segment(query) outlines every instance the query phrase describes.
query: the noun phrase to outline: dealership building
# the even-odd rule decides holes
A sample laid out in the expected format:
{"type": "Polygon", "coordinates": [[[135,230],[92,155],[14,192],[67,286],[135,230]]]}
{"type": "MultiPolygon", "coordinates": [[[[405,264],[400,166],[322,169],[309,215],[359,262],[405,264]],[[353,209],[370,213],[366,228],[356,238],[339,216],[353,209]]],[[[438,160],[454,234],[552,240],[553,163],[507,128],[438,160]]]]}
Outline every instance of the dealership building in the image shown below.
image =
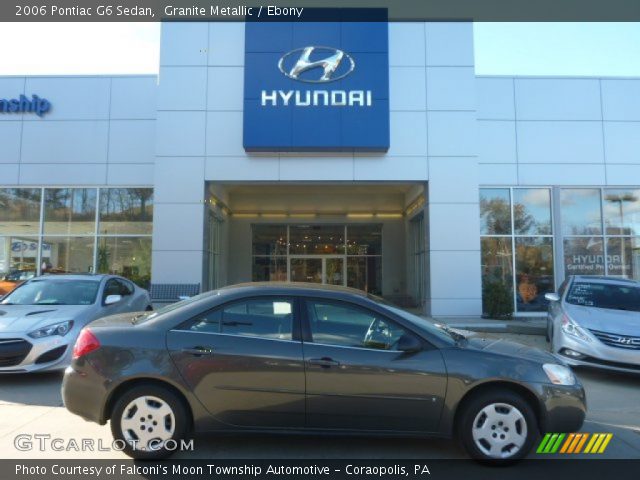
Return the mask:
{"type": "Polygon", "coordinates": [[[113,272],[152,288],[156,300],[174,300],[179,296],[246,281],[301,281],[356,287],[433,316],[477,316],[506,301],[518,315],[537,315],[545,311],[544,293],[555,290],[571,274],[610,275],[640,278],[640,78],[488,77],[474,74],[473,23],[236,23],[163,23],[159,76],[50,76],[0,77],[0,273],[113,272]]]}

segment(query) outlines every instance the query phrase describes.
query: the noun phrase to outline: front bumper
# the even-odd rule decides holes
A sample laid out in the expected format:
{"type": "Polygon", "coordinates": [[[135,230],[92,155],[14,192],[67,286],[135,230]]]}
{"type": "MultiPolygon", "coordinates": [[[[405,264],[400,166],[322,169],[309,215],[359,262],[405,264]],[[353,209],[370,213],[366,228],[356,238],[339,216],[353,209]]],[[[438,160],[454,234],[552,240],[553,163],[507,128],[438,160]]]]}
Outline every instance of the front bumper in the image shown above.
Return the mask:
{"type": "Polygon", "coordinates": [[[640,373],[640,350],[629,350],[606,345],[594,337],[591,342],[586,342],[571,336],[561,330],[554,333],[554,353],[561,357],[566,363],[572,366],[586,366],[615,371],[635,373],[640,373]],[[577,352],[581,356],[574,356],[567,354],[567,350],[577,352]]]}
{"type": "Polygon", "coordinates": [[[571,386],[548,384],[536,384],[537,394],[543,405],[543,409],[540,420],[540,426],[542,433],[549,432],[575,432],[581,429],[585,419],[587,407],[586,396],[583,386],[578,382],[571,386]]]}
{"type": "Polygon", "coordinates": [[[56,336],[35,339],[23,334],[2,334],[0,338],[0,374],[23,373],[57,370],[62,370],[70,364],[72,352],[72,336],[68,334],[64,337],[56,336]]]}

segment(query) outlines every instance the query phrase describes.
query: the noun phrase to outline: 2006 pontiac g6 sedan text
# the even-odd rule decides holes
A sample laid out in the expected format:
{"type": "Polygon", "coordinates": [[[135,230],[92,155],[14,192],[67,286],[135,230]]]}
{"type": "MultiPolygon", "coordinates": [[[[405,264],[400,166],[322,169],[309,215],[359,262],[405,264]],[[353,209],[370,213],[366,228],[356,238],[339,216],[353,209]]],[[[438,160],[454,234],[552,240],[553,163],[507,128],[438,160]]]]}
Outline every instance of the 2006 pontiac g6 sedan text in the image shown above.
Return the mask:
{"type": "Polygon", "coordinates": [[[290,283],[240,284],[200,295],[144,316],[120,315],[98,320],[84,329],[76,343],[72,365],[66,370],[62,389],[66,408],[84,418],[102,424],[110,420],[113,437],[127,443],[126,453],[137,458],[150,459],[168,456],[167,441],[183,438],[191,431],[302,432],[312,433],[456,437],[473,459],[510,461],[526,456],[541,431],[573,432],[581,428],[586,411],[585,391],[568,366],[549,353],[507,341],[467,338],[458,332],[430,322],[357,290],[290,283]]]}

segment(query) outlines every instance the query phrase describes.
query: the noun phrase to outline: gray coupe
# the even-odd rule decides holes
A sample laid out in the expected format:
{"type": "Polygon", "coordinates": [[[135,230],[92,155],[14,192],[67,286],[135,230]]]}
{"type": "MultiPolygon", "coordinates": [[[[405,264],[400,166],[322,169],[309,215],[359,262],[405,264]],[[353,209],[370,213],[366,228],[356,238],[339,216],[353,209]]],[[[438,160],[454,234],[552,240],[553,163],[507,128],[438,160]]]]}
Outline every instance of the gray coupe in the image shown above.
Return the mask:
{"type": "Polygon", "coordinates": [[[540,432],[572,432],[581,428],[585,415],[585,392],[569,367],[549,353],[507,341],[472,339],[356,290],[291,283],[243,284],[209,292],[144,316],[120,315],[97,320],[84,329],[75,346],[73,363],[65,372],[62,391],[66,409],[100,425],[110,420],[113,437],[127,446],[125,452],[138,459],[162,458],[175,450],[175,442],[193,430],[216,432],[266,432],[457,437],[472,458],[508,461],[527,456],[540,432]]]}

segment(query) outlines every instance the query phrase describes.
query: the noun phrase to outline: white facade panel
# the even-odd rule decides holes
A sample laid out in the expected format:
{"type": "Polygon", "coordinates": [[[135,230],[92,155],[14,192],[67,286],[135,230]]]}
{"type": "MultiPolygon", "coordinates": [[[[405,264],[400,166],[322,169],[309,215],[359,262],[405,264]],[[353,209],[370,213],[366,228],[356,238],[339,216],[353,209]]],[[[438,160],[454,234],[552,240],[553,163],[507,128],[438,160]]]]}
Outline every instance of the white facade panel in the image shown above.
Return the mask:
{"type": "Polygon", "coordinates": [[[105,185],[107,176],[107,164],[79,164],[21,164],[20,169],[19,184],[26,185],[44,186],[51,185],[69,186],[78,185],[105,185]]]}
{"type": "Polygon", "coordinates": [[[597,79],[546,79],[516,78],[515,83],[516,113],[518,119],[525,120],[602,120],[599,82],[597,79]]]}
{"type": "Polygon", "coordinates": [[[390,148],[388,152],[390,156],[399,155],[427,156],[427,138],[425,134],[427,131],[427,117],[425,112],[391,112],[390,117],[390,148]]]}
{"type": "Polygon", "coordinates": [[[160,53],[160,66],[187,66],[206,65],[208,54],[208,36],[209,24],[204,22],[164,22],[162,26],[160,53]]]}
{"type": "Polygon", "coordinates": [[[520,164],[518,168],[518,185],[605,185],[605,164],[520,164]]]}
{"type": "Polygon", "coordinates": [[[387,155],[381,156],[366,156],[356,155],[354,159],[354,180],[359,181],[374,181],[379,180],[384,177],[389,181],[416,181],[428,179],[428,158],[425,156],[400,156],[396,157],[387,155]]]}
{"type": "Polygon", "coordinates": [[[42,164],[57,163],[68,164],[72,163],[85,164],[107,163],[107,153],[109,121],[75,121],[55,122],[51,121],[29,122],[25,121],[23,126],[22,143],[22,163],[38,163],[42,164]]]}
{"type": "Polygon", "coordinates": [[[479,163],[479,186],[494,185],[502,185],[509,186],[518,185],[518,168],[517,164],[497,164],[479,163]]]}
{"type": "MultiPolygon", "coordinates": [[[[25,94],[25,85],[26,77],[5,77],[0,79],[0,98],[7,99],[19,98],[20,94],[25,94]]],[[[24,114],[20,113],[14,113],[10,114],[0,114],[0,122],[5,121],[11,121],[22,120],[24,114]]],[[[33,92],[27,92],[29,97],[35,93],[33,92]]]]}
{"type": "Polygon", "coordinates": [[[110,119],[155,119],[157,107],[158,77],[154,75],[152,76],[116,77],[112,78],[111,85],[110,119]]]}
{"type": "Polygon", "coordinates": [[[606,159],[607,163],[629,163],[640,164],[640,122],[604,122],[604,129],[606,152],[606,159]]]}
{"type": "Polygon", "coordinates": [[[225,157],[221,156],[213,157],[207,157],[205,161],[205,179],[211,181],[275,181],[279,180],[280,161],[278,156],[254,155],[252,156],[247,156],[225,157]]]}
{"type": "Polygon", "coordinates": [[[640,164],[630,165],[619,165],[607,164],[606,169],[607,185],[633,186],[637,187],[640,182],[640,164]]]}
{"type": "Polygon", "coordinates": [[[429,157],[429,202],[448,203],[478,203],[478,198],[477,190],[478,182],[478,163],[476,158],[468,157],[429,157]]]}
{"type": "Polygon", "coordinates": [[[478,119],[511,120],[515,119],[514,82],[513,78],[485,77],[476,77],[476,91],[477,115],[478,119]]]}
{"type": "Polygon", "coordinates": [[[604,163],[604,148],[601,122],[587,122],[555,121],[553,122],[517,122],[517,138],[518,158],[520,163],[542,163],[559,164],[568,163],[583,164],[604,163]]]}
{"type": "MultiPolygon", "coordinates": [[[[430,259],[431,273],[431,289],[432,301],[439,299],[459,299],[480,300],[481,285],[479,239],[478,237],[478,251],[431,251],[430,259]],[[460,283],[460,279],[465,279],[463,287],[460,283]]],[[[438,314],[434,310],[434,317],[438,314]]]]}
{"type": "MultiPolygon", "coordinates": [[[[18,121],[6,121],[4,122],[0,122],[0,145],[2,146],[2,150],[0,154],[0,164],[13,163],[19,163],[20,159],[21,142],[20,142],[22,131],[22,122],[18,121]]],[[[1,170],[4,167],[0,167],[1,170]]]]}
{"type": "Polygon", "coordinates": [[[426,80],[424,67],[391,67],[389,75],[390,89],[390,109],[393,111],[422,111],[426,110],[426,80]]]}
{"type": "Polygon", "coordinates": [[[218,66],[244,66],[245,31],[245,27],[243,22],[216,22],[209,25],[208,64],[218,66]]]}
{"type": "Polygon", "coordinates": [[[397,23],[389,23],[389,61],[391,67],[398,66],[424,66],[426,61],[425,46],[425,23],[413,23],[409,22],[397,23]]]}
{"type": "Polygon", "coordinates": [[[109,164],[107,167],[107,178],[106,182],[108,185],[127,186],[153,186],[154,182],[154,164],[109,164]]]}
{"type": "Polygon", "coordinates": [[[206,155],[213,155],[238,156],[246,155],[243,148],[243,116],[242,112],[207,112],[206,119],[206,155]]]}
{"type": "Polygon", "coordinates": [[[154,231],[153,250],[162,250],[202,251],[204,239],[204,205],[201,201],[195,204],[187,203],[179,204],[155,203],[154,208],[154,231]]]}
{"type": "Polygon", "coordinates": [[[205,112],[158,112],[156,124],[157,126],[156,137],[157,141],[156,146],[156,155],[161,156],[200,156],[205,154],[205,134],[206,116],[205,112]]]}
{"type": "Polygon", "coordinates": [[[636,121],[640,121],[640,79],[602,79],[602,96],[604,120],[636,121]]]}
{"type": "Polygon", "coordinates": [[[477,120],[478,148],[479,163],[517,163],[516,129],[515,122],[511,121],[477,120]]]}
{"type": "Polygon", "coordinates": [[[465,111],[476,111],[476,92],[475,88],[476,80],[473,67],[427,67],[427,83],[428,87],[427,104],[428,110],[465,111]]]}
{"type": "Polygon", "coordinates": [[[428,66],[474,66],[473,32],[473,24],[470,22],[427,22],[426,25],[426,60],[428,66]]]}
{"type": "Polygon", "coordinates": [[[4,186],[8,186],[17,185],[19,182],[19,174],[20,166],[17,164],[0,164],[0,183],[4,186]]]}
{"type": "Polygon", "coordinates": [[[222,111],[242,111],[243,107],[244,77],[244,67],[216,67],[214,68],[209,68],[207,92],[207,110],[222,111]]]}
{"type": "Polygon", "coordinates": [[[477,156],[477,137],[475,112],[428,112],[428,134],[429,156],[477,156]]]}
{"type": "MultiPolygon", "coordinates": [[[[479,239],[477,234],[473,234],[473,232],[479,232],[480,228],[478,204],[448,203],[449,204],[429,203],[429,217],[430,229],[438,231],[450,229],[455,230],[455,234],[446,235],[436,234],[430,236],[430,248],[432,252],[437,251],[477,251],[479,248],[479,239]],[[452,224],[452,219],[455,219],[455,225],[452,224]]],[[[477,195],[475,200],[478,201],[477,195]]]]}
{"type": "Polygon", "coordinates": [[[203,175],[204,169],[204,157],[168,157],[166,158],[158,158],[155,165],[155,200],[156,204],[163,203],[200,203],[203,201],[204,189],[203,175]]]}
{"type": "Polygon", "coordinates": [[[145,163],[152,164],[155,162],[155,144],[156,124],[155,120],[115,120],[110,122],[109,139],[109,163],[128,164],[141,164],[145,163]]]}
{"type": "Polygon", "coordinates": [[[354,179],[354,158],[350,155],[345,156],[331,157],[313,157],[309,156],[301,157],[295,157],[281,156],[280,161],[280,180],[287,181],[312,181],[321,178],[331,181],[341,181],[345,180],[349,181],[354,179]]]}
{"type": "Polygon", "coordinates": [[[158,110],[206,110],[206,99],[207,67],[202,67],[186,66],[182,67],[170,66],[165,66],[160,69],[159,81],[160,87],[158,97],[158,110]]]}

